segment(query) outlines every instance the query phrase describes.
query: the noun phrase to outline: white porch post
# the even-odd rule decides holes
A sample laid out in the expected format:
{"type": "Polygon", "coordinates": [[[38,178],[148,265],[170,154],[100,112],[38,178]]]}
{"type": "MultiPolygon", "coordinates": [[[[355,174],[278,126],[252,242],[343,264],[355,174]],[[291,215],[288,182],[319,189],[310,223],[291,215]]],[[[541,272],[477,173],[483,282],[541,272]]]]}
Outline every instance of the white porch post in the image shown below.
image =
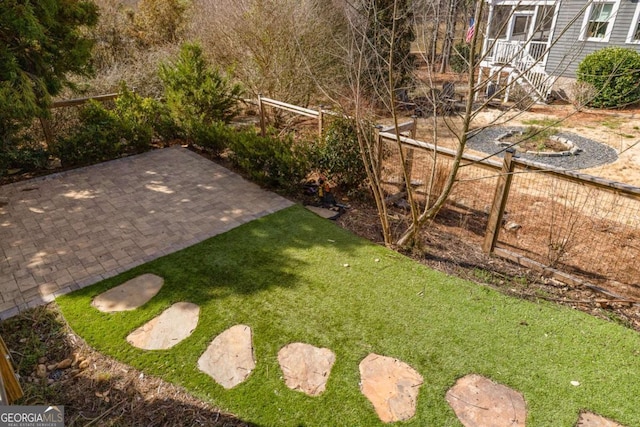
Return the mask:
{"type": "MultiPolygon", "coordinates": [[[[486,34],[483,41],[482,58],[483,60],[490,53],[487,50],[489,42],[491,31],[491,26],[493,18],[494,11],[494,7],[493,2],[489,1],[489,11],[488,20],[486,28],[486,34]]],[[[479,23],[476,23],[477,27],[475,28],[479,28],[479,23]]]]}
{"type": "Polygon", "coordinates": [[[526,54],[531,55],[531,41],[533,41],[533,37],[537,29],[537,20],[539,12],[540,6],[536,5],[534,8],[534,12],[532,18],[532,22],[530,23],[529,30],[527,36],[527,41],[525,44],[526,51],[525,49],[526,54]]]}
{"type": "MultiPolygon", "coordinates": [[[[477,87],[480,88],[480,85],[483,79],[483,75],[484,67],[482,66],[481,65],[478,69],[477,87]]],[[[479,90],[476,90],[474,94],[474,101],[478,101],[479,94],[479,90]]],[[[485,95],[486,93],[486,88],[485,90],[485,95]]]]}
{"type": "Polygon", "coordinates": [[[544,57],[544,61],[545,69],[546,71],[546,64],[552,44],[553,39],[556,27],[557,20],[560,7],[563,0],[556,0],[555,5],[554,13],[553,15],[551,27],[547,42],[546,49],[546,53],[544,57]]]}
{"type": "Polygon", "coordinates": [[[507,85],[505,90],[505,94],[504,101],[505,103],[509,101],[509,98],[511,86],[513,82],[513,73],[509,71],[507,81],[507,85]]]}

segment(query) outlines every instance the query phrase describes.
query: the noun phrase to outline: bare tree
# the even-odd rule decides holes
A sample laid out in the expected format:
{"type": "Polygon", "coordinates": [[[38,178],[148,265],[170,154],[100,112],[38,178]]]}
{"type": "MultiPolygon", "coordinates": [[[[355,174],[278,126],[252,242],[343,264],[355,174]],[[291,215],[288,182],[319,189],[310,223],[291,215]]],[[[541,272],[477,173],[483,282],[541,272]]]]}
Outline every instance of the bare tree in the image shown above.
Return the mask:
{"type": "Polygon", "coordinates": [[[232,69],[236,77],[255,95],[261,94],[305,106],[318,95],[318,87],[334,87],[336,77],[343,74],[336,68],[343,64],[337,57],[338,52],[331,48],[337,44],[333,40],[342,39],[346,27],[343,23],[342,16],[324,2],[317,0],[292,1],[288,0],[218,0],[214,1],[196,0],[192,8],[191,38],[199,40],[207,52],[218,65],[232,69]]]}
{"type": "MultiPolygon", "coordinates": [[[[556,31],[557,37],[534,52],[529,51],[534,36],[547,30],[554,8],[543,9],[536,22],[526,23],[532,26],[518,43],[505,44],[491,34],[503,33],[517,9],[517,5],[510,8],[505,15],[493,22],[494,28],[488,31],[484,1],[477,0],[463,8],[472,11],[472,16],[462,18],[466,23],[471,17],[476,26],[470,32],[466,28],[458,33],[459,41],[467,43],[466,72],[457,76],[466,88],[464,101],[456,101],[450,93],[452,81],[441,89],[435,87],[436,77],[432,72],[438,68],[432,61],[439,56],[427,51],[422,60],[428,64],[422,69],[421,88],[413,91],[413,99],[421,100],[421,112],[432,125],[431,143],[437,145],[441,133],[452,134],[455,141],[455,155],[445,175],[437,168],[438,156],[434,151],[425,201],[421,203],[412,185],[406,185],[405,189],[410,212],[408,227],[395,238],[390,233],[384,184],[380,175],[380,153],[383,149],[379,140],[361,142],[364,160],[368,161],[369,179],[381,220],[385,243],[403,245],[415,243],[421,229],[434,218],[450,197],[458,177],[469,137],[483,129],[474,123],[480,113],[521,85],[529,93],[541,92],[538,98],[530,98],[518,104],[506,105],[491,125],[505,125],[527,107],[547,94],[553,81],[552,77],[540,71],[537,66],[558,39],[570,26],[556,31]],[[488,56],[505,55],[504,59],[498,59],[488,75],[480,71],[481,64],[486,63],[488,56]],[[496,74],[511,73],[498,89],[493,80],[496,74]]],[[[411,178],[400,137],[398,104],[398,84],[396,27],[392,27],[384,37],[372,37],[371,16],[381,16],[380,7],[388,7],[394,24],[401,21],[409,13],[400,6],[405,2],[380,2],[373,0],[363,0],[345,3],[345,12],[349,18],[351,40],[346,46],[347,68],[352,69],[351,84],[355,105],[351,106],[361,127],[374,120],[376,116],[367,97],[366,82],[375,86],[372,92],[386,105],[395,125],[396,157],[395,168],[400,170],[405,183],[411,183],[411,178]],[[386,73],[386,82],[372,76],[386,73]],[[378,47],[380,40],[387,45],[383,50],[378,47]]],[[[442,23],[444,19],[433,15],[444,10],[438,2],[415,2],[410,14],[416,18],[415,28],[430,28],[418,19],[425,17],[442,23]]],[[[430,46],[425,41],[417,40],[417,45],[430,46]]],[[[362,127],[360,132],[363,139],[367,133],[362,127]]],[[[571,24],[585,11],[586,5],[571,24]]],[[[437,28],[434,34],[441,35],[437,28]]]]}

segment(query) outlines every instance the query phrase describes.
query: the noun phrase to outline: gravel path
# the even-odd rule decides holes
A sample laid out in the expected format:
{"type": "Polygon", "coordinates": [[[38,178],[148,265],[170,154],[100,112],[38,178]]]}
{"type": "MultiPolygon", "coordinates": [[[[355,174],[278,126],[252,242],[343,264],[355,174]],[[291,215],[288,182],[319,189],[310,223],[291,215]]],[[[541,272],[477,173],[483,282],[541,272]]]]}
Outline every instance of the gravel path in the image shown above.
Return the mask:
{"type": "MultiPolygon", "coordinates": [[[[549,157],[532,154],[517,152],[516,157],[529,160],[546,165],[569,170],[575,170],[584,169],[611,163],[618,159],[618,155],[614,149],[604,144],[581,136],[573,133],[565,132],[558,132],[556,135],[566,138],[574,142],[582,151],[578,154],[559,157],[549,157]]],[[[495,143],[495,140],[506,133],[512,131],[525,131],[524,127],[511,126],[513,127],[500,127],[488,128],[469,138],[467,143],[469,148],[499,157],[503,157],[505,148],[495,143]]]]}

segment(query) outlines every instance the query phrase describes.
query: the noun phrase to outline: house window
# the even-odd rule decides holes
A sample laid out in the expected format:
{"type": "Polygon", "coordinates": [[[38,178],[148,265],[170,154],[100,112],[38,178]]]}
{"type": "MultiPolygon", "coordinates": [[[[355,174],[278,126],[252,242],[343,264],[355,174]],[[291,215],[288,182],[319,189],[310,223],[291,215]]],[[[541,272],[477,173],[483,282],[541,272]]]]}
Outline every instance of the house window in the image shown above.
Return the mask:
{"type": "Polygon", "coordinates": [[[636,9],[627,38],[626,43],[640,43],[640,2],[636,8],[636,9]]]}
{"type": "Polygon", "coordinates": [[[636,42],[640,41],[640,21],[638,21],[633,32],[632,41],[636,42]]]}
{"type": "Polygon", "coordinates": [[[588,8],[586,13],[581,36],[581,40],[598,41],[608,41],[612,30],[619,2],[617,1],[594,1],[588,8]]]}

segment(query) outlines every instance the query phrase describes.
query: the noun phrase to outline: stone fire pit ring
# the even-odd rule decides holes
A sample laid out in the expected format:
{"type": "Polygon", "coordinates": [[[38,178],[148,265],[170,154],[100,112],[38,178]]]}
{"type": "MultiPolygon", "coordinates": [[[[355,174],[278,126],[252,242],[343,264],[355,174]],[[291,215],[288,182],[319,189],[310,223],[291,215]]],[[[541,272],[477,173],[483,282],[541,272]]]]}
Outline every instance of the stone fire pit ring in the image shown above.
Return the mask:
{"type": "MultiPolygon", "coordinates": [[[[557,168],[572,170],[586,169],[611,163],[618,159],[618,155],[615,149],[605,144],[571,132],[560,131],[552,137],[567,145],[568,150],[560,152],[539,152],[535,151],[521,152],[516,152],[515,157],[529,160],[557,168]]],[[[466,145],[471,149],[502,158],[507,146],[512,144],[499,141],[509,135],[525,132],[526,127],[520,126],[499,126],[485,129],[471,135],[466,145]]]]}

